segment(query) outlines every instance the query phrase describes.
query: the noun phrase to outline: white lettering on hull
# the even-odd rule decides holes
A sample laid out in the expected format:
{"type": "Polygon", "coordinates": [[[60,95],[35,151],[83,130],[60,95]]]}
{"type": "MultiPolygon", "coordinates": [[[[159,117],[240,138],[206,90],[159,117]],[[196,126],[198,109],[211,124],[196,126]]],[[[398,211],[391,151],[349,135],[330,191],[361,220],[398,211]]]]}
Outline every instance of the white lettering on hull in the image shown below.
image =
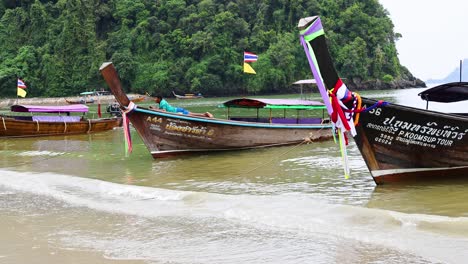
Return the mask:
{"type": "Polygon", "coordinates": [[[158,134],[164,134],[174,136],[178,136],[188,138],[194,138],[201,139],[212,140],[215,133],[215,129],[211,128],[210,130],[207,126],[195,125],[189,122],[182,120],[172,119],[168,119],[164,123],[163,118],[157,117],[153,117],[149,116],[145,119],[150,125],[149,127],[150,131],[153,131],[158,134]],[[162,124],[165,123],[165,125],[162,124]]]}
{"type": "Polygon", "coordinates": [[[397,116],[393,115],[389,117],[385,117],[381,116],[385,113],[385,108],[378,108],[379,111],[370,111],[369,114],[379,116],[379,120],[382,120],[381,123],[374,123],[370,122],[366,124],[367,128],[380,132],[376,137],[368,139],[377,143],[385,145],[391,145],[396,143],[400,144],[411,145],[434,149],[437,147],[452,147],[455,143],[464,139],[468,131],[468,129],[464,130],[457,126],[445,125],[441,125],[436,122],[417,123],[417,120],[409,122],[403,120],[399,120],[397,116]]]}

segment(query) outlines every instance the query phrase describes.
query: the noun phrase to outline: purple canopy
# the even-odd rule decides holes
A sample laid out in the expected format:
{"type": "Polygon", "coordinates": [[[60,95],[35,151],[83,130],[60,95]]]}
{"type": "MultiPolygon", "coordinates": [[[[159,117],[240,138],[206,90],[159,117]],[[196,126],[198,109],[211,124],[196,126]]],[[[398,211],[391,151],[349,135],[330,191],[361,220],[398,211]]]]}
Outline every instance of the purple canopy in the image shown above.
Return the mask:
{"type": "Polygon", "coordinates": [[[11,106],[11,111],[14,112],[32,112],[53,113],[57,113],[78,112],[88,112],[88,108],[86,105],[78,104],[74,104],[72,105],[57,106],[27,105],[15,105],[11,106]]]}

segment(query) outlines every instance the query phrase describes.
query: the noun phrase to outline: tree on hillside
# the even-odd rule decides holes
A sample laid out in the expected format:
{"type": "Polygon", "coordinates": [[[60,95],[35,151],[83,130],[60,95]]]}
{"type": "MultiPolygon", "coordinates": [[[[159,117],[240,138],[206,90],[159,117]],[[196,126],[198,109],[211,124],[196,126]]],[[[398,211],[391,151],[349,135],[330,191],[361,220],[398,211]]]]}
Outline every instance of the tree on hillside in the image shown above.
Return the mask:
{"type": "Polygon", "coordinates": [[[129,92],[148,92],[169,95],[173,89],[182,92],[202,92],[207,95],[230,95],[251,92],[259,94],[288,92],[293,81],[311,77],[310,69],[299,41],[296,25],[301,17],[320,15],[325,28],[331,54],[338,72],[345,77],[366,80],[392,77],[396,79],[412,75],[399,62],[394,42],[402,35],[393,33],[393,25],[385,9],[375,0],[340,0],[334,1],[314,0],[306,1],[266,0],[256,1],[238,0],[234,1],[214,0],[165,0],[159,1],[137,0],[62,0],[58,1],[3,1],[0,5],[0,91],[3,96],[15,96],[15,91],[12,86],[18,76],[24,77],[32,96],[60,96],[71,95],[105,86],[98,70],[101,63],[110,60],[117,66],[124,88],[129,92]],[[259,61],[255,64],[257,76],[245,76],[242,71],[242,55],[245,50],[259,54],[259,61]]]}

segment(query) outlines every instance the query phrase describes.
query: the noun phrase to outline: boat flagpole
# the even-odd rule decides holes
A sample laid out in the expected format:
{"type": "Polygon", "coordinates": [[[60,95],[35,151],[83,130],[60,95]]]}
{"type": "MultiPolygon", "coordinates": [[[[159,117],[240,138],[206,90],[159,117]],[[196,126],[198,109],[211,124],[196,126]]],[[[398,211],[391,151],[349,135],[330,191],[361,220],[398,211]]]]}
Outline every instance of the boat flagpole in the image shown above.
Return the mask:
{"type": "Polygon", "coordinates": [[[120,80],[112,62],[104,62],[100,67],[100,71],[103,77],[109,86],[110,86],[115,98],[122,108],[123,126],[124,130],[125,148],[125,155],[127,156],[131,153],[133,148],[132,143],[129,122],[130,124],[130,118],[128,117],[137,107],[137,105],[133,103],[123,91],[120,80]]]}
{"type": "Polygon", "coordinates": [[[463,66],[462,60],[460,60],[460,82],[462,82],[462,64],[463,66]]]}
{"type": "Polygon", "coordinates": [[[16,99],[16,103],[14,104],[18,104],[19,99],[18,90],[18,82],[19,78],[17,76],[17,90],[16,99]]]}
{"type": "Polygon", "coordinates": [[[98,104],[97,113],[99,118],[100,118],[102,117],[101,108],[100,94],[98,92],[98,104]]]}

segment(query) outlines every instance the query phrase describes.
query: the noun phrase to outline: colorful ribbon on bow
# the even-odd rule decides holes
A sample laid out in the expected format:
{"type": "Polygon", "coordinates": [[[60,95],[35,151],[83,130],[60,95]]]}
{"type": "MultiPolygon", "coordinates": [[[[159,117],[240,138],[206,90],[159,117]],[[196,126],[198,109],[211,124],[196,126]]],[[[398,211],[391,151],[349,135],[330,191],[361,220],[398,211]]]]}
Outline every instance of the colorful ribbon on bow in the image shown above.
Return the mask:
{"type": "Polygon", "coordinates": [[[131,113],[133,111],[137,108],[137,106],[134,102],[130,101],[129,105],[122,110],[123,124],[124,133],[125,147],[125,153],[127,158],[132,151],[132,144],[131,137],[130,128],[129,124],[130,122],[127,116],[127,114],[131,113]]]}

